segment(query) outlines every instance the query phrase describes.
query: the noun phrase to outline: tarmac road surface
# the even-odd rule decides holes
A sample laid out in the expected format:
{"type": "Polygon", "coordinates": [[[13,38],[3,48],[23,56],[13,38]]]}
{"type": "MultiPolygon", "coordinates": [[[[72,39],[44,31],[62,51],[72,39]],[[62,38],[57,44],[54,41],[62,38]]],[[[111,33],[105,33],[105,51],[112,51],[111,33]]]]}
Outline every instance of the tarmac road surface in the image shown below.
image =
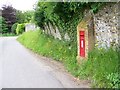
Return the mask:
{"type": "Polygon", "coordinates": [[[34,55],[31,53],[22,45],[15,39],[18,37],[0,37],[0,87],[5,88],[70,88],[87,87],[88,89],[88,85],[82,84],[83,85],[78,85],[64,73],[63,72],[55,71],[54,67],[50,67],[47,63],[46,65],[45,62],[39,61],[43,59],[39,57],[39,58],[34,55]]]}

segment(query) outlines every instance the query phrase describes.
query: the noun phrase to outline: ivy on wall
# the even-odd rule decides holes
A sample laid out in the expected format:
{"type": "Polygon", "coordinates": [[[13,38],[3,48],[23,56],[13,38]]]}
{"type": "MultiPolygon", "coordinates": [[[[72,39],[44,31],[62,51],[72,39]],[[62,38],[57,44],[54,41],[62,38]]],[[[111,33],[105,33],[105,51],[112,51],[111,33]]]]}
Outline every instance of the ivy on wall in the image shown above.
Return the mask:
{"type": "Polygon", "coordinates": [[[75,42],[76,44],[76,36],[77,32],[76,28],[78,24],[82,19],[84,16],[83,12],[84,12],[85,9],[89,9],[90,10],[94,13],[95,13],[99,10],[101,6],[105,4],[106,3],[87,2],[41,2],[39,1],[36,6],[35,10],[35,14],[34,18],[36,22],[36,23],[41,29],[45,30],[45,27],[44,27],[47,23],[47,26],[50,22],[53,26],[57,26],[59,29],[62,39],[63,41],[64,39],[65,32],[66,33],[68,33],[71,42],[75,42]]]}

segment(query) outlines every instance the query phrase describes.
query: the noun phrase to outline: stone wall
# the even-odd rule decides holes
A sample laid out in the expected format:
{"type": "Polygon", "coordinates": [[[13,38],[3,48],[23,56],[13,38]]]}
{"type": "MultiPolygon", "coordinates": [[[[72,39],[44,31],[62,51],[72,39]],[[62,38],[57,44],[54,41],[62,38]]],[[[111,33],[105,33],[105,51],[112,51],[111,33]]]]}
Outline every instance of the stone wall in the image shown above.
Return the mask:
{"type": "Polygon", "coordinates": [[[94,14],[90,11],[89,10],[85,10],[84,15],[84,17],[80,23],[78,24],[77,29],[77,39],[78,45],[77,43],[78,47],[77,45],[78,50],[77,57],[78,62],[80,63],[86,59],[88,58],[88,52],[94,49],[95,45],[97,45],[99,49],[100,48],[108,48],[112,46],[113,48],[115,47],[120,48],[120,36],[119,38],[120,32],[120,21],[119,23],[120,17],[120,13],[119,9],[120,3],[107,3],[105,6],[101,7],[101,9],[97,12],[99,13],[94,14]],[[80,39],[83,39],[81,38],[79,32],[82,31],[80,30],[85,31],[85,57],[84,57],[79,53],[83,52],[82,47],[80,47],[80,39]]]}
{"type": "MultiPolygon", "coordinates": [[[[45,26],[45,31],[43,31],[47,34],[51,35],[56,39],[62,40],[60,39],[62,39],[61,36],[60,32],[57,26],[52,27],[54,26],[49,23],[49,25],[45,25],[44,28],[45,26]]],[[[70,39],[70,38],[67,33],[64,35],[64,39],[69,41],[70,39]]]]}
{"type": "Polygon", "coordinates": [[[55,26],[53,27],[49,22],[49,25],[45,25],[44,28],[45,26],[45,33],[51,35],[56,39],[57,39],[57,38],[61,40],[61,36],[58,28],[55,26]]]}
{"type": "Polygon", "coordinates": [[[98,47],[104,47],[104,48],[112,46],[114,47],[118,47],[119,45],[119,40],[118,38],[120,30],[119,25],[120,25],[119,22],[118,18],[120,18],[120,12],[119,7],[120,9],[119,5],[120,3],[108,3],[107,5],[102,8],[101,9],[97,14],[95,14],[93,18],[94,18],[94,22],[95,38],[95,42],[98,47]]]}

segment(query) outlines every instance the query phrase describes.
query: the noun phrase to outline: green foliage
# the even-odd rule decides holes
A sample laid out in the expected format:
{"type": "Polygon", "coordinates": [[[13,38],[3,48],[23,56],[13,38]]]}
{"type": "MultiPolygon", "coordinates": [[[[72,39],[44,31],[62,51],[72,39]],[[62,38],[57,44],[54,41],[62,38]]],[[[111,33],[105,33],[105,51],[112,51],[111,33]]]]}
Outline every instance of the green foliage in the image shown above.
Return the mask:
{"type": "Polygon", "coordinates": [[[59,28],[60,32],[61,35],[63,40],[64,40],[64,36],[67,32],[70,37],[71,42],[75,42],[76,44],[76,30],[77,32],[76,28],[78,24],[82,19],[84,17],[83,13],[85,9],[88,9],[92,11],[93,12],[97,12],[99,9],[103,4],[104,3],[95,3],[89,2],[91,3],[83,2],[42,2],[40,0],[36,6],[35,11],[35,18],[34,16],[37,25],[42,29],[45,29],[44,26],[49,23],[50,23],[54,26],[57,26],[59,28]]]}
{"type": "Polygon", "coordinates": [[[120,75],[117,71],[117,73],[112,73],[107,76],[107,78],[109,82],[110,87],[116,88],[120,88],[120,75]]]}
{"type": "Polygon", "coordinates": [[[97,13],[100,8],[107,3],[104,2],[99,3],[101,2],[98,3],[97,1],[97,3],[95,2],[90,5],[91,10],[93,13],[97,13]]]}
{"type": "Polygon", "coordinates": [[[0,36],[10,37],[8,36],[16,36],[16,34],[12,33],[5,33],[1,35],[0,36]]]}
{"type": "Polygon", "coordinates": [[[14,23],[16,24],[13,24],[11,29],[12,31],[12,33],[16,34],[16,31],[18,23],[14,23]]]}
{"type": "Polygon", "coordinates": [[[107,49],[109,50],[101,49],[95,49],[95,50],[89,53],[89,57],[87,62],[83,63],[83,66],[82,64],[79,72],[79,75],[84,78],[87,78],[92,80],[93,84],[94,87],[98,87],[103,88],[101,87],[108,88],[118,88],[118,84],[120,89],[120,81],[119,83],[120,78],[117,76],[119,76],[118,73],[119,63],[118,52],[113,50],[114,49],[107,49]]]}
{"type": "Polygon", "coordinates": [[[17,24],[16,33],[17,35],[22,34],[25,30],[25,25],[23,24],[17,24]]]}
{"type": "Polygon", "coordinates": [[[42,29],[44,29],[44,20],[45,22],[44,10],[36,10],[35,17],[36,24],[42,29]]]}
{"type": "Polygon", "coordinates": [[[7,24],[6,23],[4,18],[0,16],[0,37],[3,36],[15,36],[15,34],[9,33],[8,32],[7,24]]]}
{"type": "Polygon", "coordinates": [[[17,10],[16,13],[17,23],[28,23],[32,21],[30,20],[32,20],[34,15],[34,11],[30,11],[32,10],[23,12],[19,10],[17,10]]]}
{"type": "Polygon", "coordinates": [[[119,77],[120,75],[118,74],[119,70],[118,71],[119,65],[118,65],[119,63],[118,52],[112,49],[104,50],[106,49],[96,49],[89,53],[89,58],[87,61],[80,65],[78,64],[76,59],[77,53],[76,54],[77,49],[74,44],[72,48],[69,42],[61,41],[57,39],[54,39],[54,38],[43,33],[39,30],[35,31],[31,31],[23,33],[18,39],[20,42],[28,48],[35,52],[44,56],[50,57],[61,62],[63,62],[67,70],[73,74],[75,76],[80,78],[92,80],[93,86],[93,87],[108,88],[120,88],[120,79],[119,77]]]}
{"type": "Polygon", "coordinates": [[[8,30],[6,22],[4,18],[0,16],[0,33],[2,33],[3,34],[8,32],[8,30]]]}
{"type": "Polygon", "coordinates": [[[25,20],[24,24],[25,23],[31,22],[32,19],[34,14],[34,11],[30,10],[32,11],[26,11],[22,14],[24,14],[24,19],[25,17],[24,21],[25,20]]]}
{"type": "Polygon", "coordinates": [[[18,11],[17,9],[16,14],[17,23],[24,23],[25,22],[25,18],[23,12],[19,10],[18,11]]]}
{"type": "Polygon", "coordinates": [[[0,33],[2,33],[2,17],[0,15],[0,33]]]}
{"type": "MultiPolygon", "coordinates": [[[[81,15],[79,11],[81,10],[80,9],[80,8],[78,8],[72,7],[74,8],[71,7],[74,6],[72,2],[72,4],[70,3],[58,2],[60,3],[56,2],[38,2],[37,6],[35,10],[35,20],[39,27],[41,27],[41,29],[44,29],[45,24],[51,23],[52,25],[56,25],[59,29],[62,37],[62,39],[67,31],[70,37],[71,37],[71,41],[76,40],[75,38],[76,36],[76,29],[78,22],[79,21],[81,17],[79,17],[79,15],[81,15]],[[79,13],[79,14],[78,16],[78,11],[79,13]]],[[[80,6],[78,4],[81,4],[79,3],[74,3],[74,4],[78,5],[78,7],[80,6]]]]}

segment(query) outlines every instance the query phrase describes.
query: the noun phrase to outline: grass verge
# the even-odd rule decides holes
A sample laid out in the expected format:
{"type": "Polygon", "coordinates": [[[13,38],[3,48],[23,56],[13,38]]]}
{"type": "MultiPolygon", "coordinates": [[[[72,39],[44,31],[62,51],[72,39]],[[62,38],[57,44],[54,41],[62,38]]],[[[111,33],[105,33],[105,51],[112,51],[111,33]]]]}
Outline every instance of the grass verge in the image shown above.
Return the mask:
{"type": "Polygon", "coordinates": [[[5,37],[12,36],[18,36],[16,34],[10,33],[6,33],[4,34],[0,34],[0,38],[1,37],[7,36],[5,37]]]}
{"type": "Polygon", "coordinates": [[[18,41],[20,42],[26,47],[30,49],[35,52],[44,56],[50,57],[63,63],[68,71],[75,76],[80,78],[82,79],[86,79],[91,80],[93,85],[92,87],[103,88],[116,88],[120,87],[120,80],[119,76],[120,76],[118,72],[119,72],[119,62],[118,51],[116,51],[112,49],[104,50],[106,49],[96,49],[89,53],[89,58],[87,61],[80,65],[77,63],[76,56],[77,49],[75,45],[73,45],[73,47],[69,45],[69,42],[61,41],[45,34],[40,31],[41,30],[37,30],[35,31],[31,31],[24,33],[20,36],[18,37],[18,41]]]}

